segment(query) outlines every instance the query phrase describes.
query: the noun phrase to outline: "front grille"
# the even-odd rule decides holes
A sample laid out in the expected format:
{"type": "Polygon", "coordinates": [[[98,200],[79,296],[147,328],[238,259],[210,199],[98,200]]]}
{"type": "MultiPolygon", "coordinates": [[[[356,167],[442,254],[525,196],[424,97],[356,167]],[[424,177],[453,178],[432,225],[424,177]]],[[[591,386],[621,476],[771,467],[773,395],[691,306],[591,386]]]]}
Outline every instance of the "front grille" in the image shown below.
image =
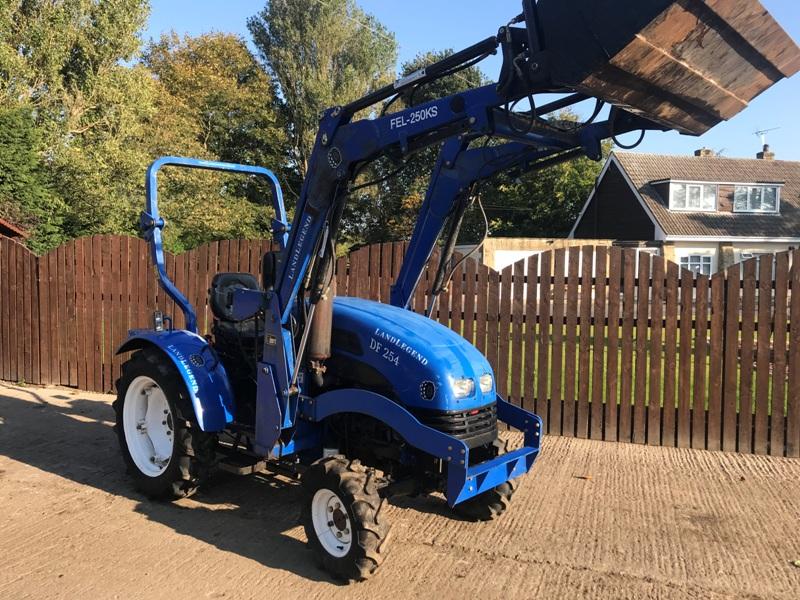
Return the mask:
{"type": "Polygon", "coordinates": [[[497,432],[496,402],[483,407],[461,411],[438,411],[418,409],[414,411],[417,418],[425,425],[462,440],[472,447],[491,442],[496,438],[497,432]]]}

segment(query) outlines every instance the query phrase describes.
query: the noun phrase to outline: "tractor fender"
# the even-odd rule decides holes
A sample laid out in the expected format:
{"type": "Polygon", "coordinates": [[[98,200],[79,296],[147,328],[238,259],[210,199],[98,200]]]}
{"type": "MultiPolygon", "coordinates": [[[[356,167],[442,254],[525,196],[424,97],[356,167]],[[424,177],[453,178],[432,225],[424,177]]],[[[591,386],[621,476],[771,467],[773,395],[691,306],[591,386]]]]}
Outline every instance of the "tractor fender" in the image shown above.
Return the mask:
{"type": "Polygon", "coordinates": [[[213,432],[223,431],[227,423],[232,422],[235,411],[234,397],[227,374],[220,360],[207,341],[197,334],[184,330],[159,331],[151,330],[132,330],[124,343],[117,349],[116,355],[142,348],[155,347],[173,362],[185,385],[190,397],[198,424],[202,431],[213,432]]]}

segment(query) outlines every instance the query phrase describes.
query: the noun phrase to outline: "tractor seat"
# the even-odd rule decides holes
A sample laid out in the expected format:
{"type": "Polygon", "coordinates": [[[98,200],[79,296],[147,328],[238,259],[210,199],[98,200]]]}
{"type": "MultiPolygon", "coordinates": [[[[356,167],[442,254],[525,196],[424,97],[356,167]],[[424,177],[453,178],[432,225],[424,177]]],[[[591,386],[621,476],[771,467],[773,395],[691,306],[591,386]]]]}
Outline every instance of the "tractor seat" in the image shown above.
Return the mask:
{"type": "Polygon", "coordinates": [[[209,304],[212,312],[216,320],[227,323],[236,323],[241,321],[235,318],[232,311],[233,297],[234,290],[241,289],[260,290],[257,278],[248,273],[218,273],[213,277],[209,294],[209,304]]]}

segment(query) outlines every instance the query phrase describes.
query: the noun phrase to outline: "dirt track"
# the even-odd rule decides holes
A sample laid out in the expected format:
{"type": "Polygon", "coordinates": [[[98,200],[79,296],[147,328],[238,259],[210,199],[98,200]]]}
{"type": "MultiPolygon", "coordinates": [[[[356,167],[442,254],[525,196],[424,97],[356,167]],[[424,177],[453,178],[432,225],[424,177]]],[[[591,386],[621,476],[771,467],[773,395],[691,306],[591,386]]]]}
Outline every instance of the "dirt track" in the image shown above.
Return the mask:
{"type": "Polygon", "coordinates": [[[800,558],[800,461],[548,438],[539,463],[524,481],[510,514],[495,524],[469,524],[447,519],[444,504],[434,499],[405,500],[390,507],[393,534],[391,554],[378,576],[366,583],[347,587],[336,585],[314,566],[297,522],[297,485],[277,479],[220,477],[209,491],[175,505],[152,503],[130,491],[111,426],[110,397],[61,390],[0,386],[0,598],[169,598],[412,598],[792,598],[800,598],[800,569],[788,563],[800,558]]]}

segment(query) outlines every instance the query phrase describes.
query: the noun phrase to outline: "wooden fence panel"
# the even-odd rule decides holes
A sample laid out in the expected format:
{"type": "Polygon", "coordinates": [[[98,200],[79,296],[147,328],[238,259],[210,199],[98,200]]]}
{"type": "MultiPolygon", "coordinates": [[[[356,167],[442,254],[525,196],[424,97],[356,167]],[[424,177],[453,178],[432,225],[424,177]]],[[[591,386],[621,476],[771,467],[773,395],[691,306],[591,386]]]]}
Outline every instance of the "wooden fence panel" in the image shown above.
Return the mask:
{"type": "MultiPolygon", "coordinates": [[[[540,260],[540,275],[538,291],[539,303],[538,323],[537,374],[537,397],[534,406],[534,411],[540,414],[546,412],[553,417],[557,411],[559,416],[551,424],[551,429],[545,427],[545,431],[552,431],[559,436],[562,432],[560,427],[555,430],[555,423],[566,423],[567,415],[567,403],[563,402],[560,394],[561,378],[561,369],[550,369],[551,328],[550,319],[551,298],[555,299],[551,294],[551,253],[545,253],[540,260]],[[558,377],[549,377],[556,372],[558,377]]],[[[561,338],[562,324],[553,322],[553,362],[558,357],[560,365],[560,343],[556,345],[556,330],[559,342],[561,338]]],[[[561,267],[559,265],[559,253],[555,253],[556,261],[556,279],[558,276],[558,269],[561,268],[561,287],[556,284],[553,289],[563,297],[563,249],[560,253],[561,259],[561,267]]]]}
{"type": "Polygon", "coordinates": [[[556,250],[553,254],[553,284],[551,297],[553,301],[552,338],[553,349],[550,367],[550,407],[553,412],[557,404],[561,404],[561,435],[575,436],[575,342],[578,325],[578,257],[577,248],[571,248],[569,252],[569,275],[566,281],[567,309],[566,346],[564,346],[564,284],[565,254],[563,249],[556,250]],[[566,347],[566,355],[562,349],[566,347]],[[564,381],[562,388],[562,376],[564,381]]]}
{"type": "Polygon", "coordinates": [[[663,382],[662,377],[662,340],[663,332],[664,290],[666,266],[663,258],[655,255],[652,259],[652,274],[650,308],[649,373],[649,384],[647,408],[648,421],[647,428],[647,444],[652,445],[661,445],[662,399],[663,382]]]}
{"type": "Polygon", "coordinates": [[[636,344],[635,381],[632,439],[633,443],[646,443],[646,386],[648,370],[647,365],[647,344],[651,258],[648,252],[640,252],[638,259],[638,266],[636,344]]]}
{"type": "Polygon", "coordinates": [[[593,339],[592,356],[592,386],[590,420],[590,438],[599,440],[603,440],[603,430],[605,371],[606,320],[607,292],[606,282],[607,274],[607,248],[598,246],[595,251],[595,280],[592,335],[593,339]]]}
{"type": "MultiPolygon", "coordinates": [[[[523,369],[525,382],[523,392],[523,407],[528,410],[535,411],[535,401],[539,384],[539,378],[545,371],[541,373],[537,372],[536,350],[539,331],[537,327],[537,306],[541,285],[538,281],[539,255],[534,255],[527,258],[526,284],[521,287],[526,294],[525,299],[524,317],[525,331],[523,336],[524,344],[524,362],[523,369]]],[[[544,432],[549,431],[549,425],[553,418],[549,413],[549,404],[545,390],[544,402],[545,410],[541,411],[549,416],[546,420],[543,416],[544,432]]],[[[560,411],[559,411],[557,423],[560,431],[560,411]]]]}
{"type": "Polygon", "coordinates": [[[676,446],[677,441],[677,403],[676,399],[677,385],[677,348],[679,281],[679,266],[669,261],[667,265],[666,276],[664,320],[664,344],[663,399],[661,430],[661,444],[670,447],[676,446]]]}
{"type": "Polygon", "coordinates": [[[764,255],[758,259],[758,294],[757,341],[755,377],[755,408],[753,438],[753,451],[758,454],[766,454],[768,450],[769,398],[770,371],[772,364],[770,353],[771,338],[773,326],[772,319],[772,305],[774,300],[772,291],[773,279],[773,267],[774,257],[770,255],[764,255]]]}
{"type": "Polygon", "coordinates": [[[633,370],[633,340],[635,305],[635,269],[636,253],[631,249],[623,249],[623,312],[622,335],[621,370],[621,390],[619,408],[618,440],[628,442],[632,441],[633,370]]]}
{"type": "Polygon", "coordinates": [[[785,449],[786,404],[787,348],[787,322],[788,312],[787,308],[789,279],[789,253],[781,253],[776,256],[775,273],[775,288],[774,331],[773,345],[774,361],[772,367],[772,392],[769,453],[774,456],[783,456],[785,449]]]}
{"type": "Polygon", "coordinates": [[[702,449],[706,448],[706,423],[707,419],[706,410],[706,375],[708,359],[707,354],[708,341],[707,332],[709,319],[708,312],[709,277],[699,274],[696,278],[695,299],[695,324],[693,380],[691,418],[692,429],[691,436],[691,447],[702,449]]]}
{"type": "MultiPolygon", "coordinates": [[[[511,384],[511,398],[516,405],[522,406],[522,396],[523,384],[528,385],[528,377],[523,367],[523,339],[524,292],[525,286],[524,275],[525,261],[519,261],[513,265],[512,308],[510,362],[511,384]]],[[[548,415],[540,415],[546,424],[548,415]]]]}
{"type": "Polygon", "coordinates": [[[616,441],[618,433],[618,420],[619,360],[620,298],[622,279],[622,253],[620,248],[611,248],[609,259],[609,280],[607,316],[608,322],[607,345],[606,395],[603,438],[609,441],[616,441]]]}
{"type": "MultiPolygon", "coordinates": [[[[795,457],[800,453],[800,292],[800,252],[764,256],[708,277],[680,269],[677,265],[632,249],[575,247],[545,252],[496,272],[470,258],[456,269],[432,316],[475,343],[494,367],[499,392],[541,415],[549,433],[670,446],[731,450],[795,457]]],[[[39,258],[18,243],[0,237],[0,379],[66,385],[97,391],[112,391],[122,360],[113,353],[130,328],[148,327],[153,309],[164,310],[183,326],[174,304],[158,287],[145,241],[127,237],[95,236],[70,242],[39,258]]],[[[196,309],[200,333],[207,333],[211,322],[206,299],[212,275],[224,271],[248,272],[260,277],[262,256],[271,246],[268,241],[226,240],[207,244],[178,256],[166,254],[166,271],[196,309]]],[[[391,286],[401,267],[405,249],[403,242],[364,247],[336,261],[339,293],[389,301],[391,286]]],[[[435,271],[426,268],[412,301],[414,310],[424,313],[435,271]]],[[[430,264],[439,260],[435,251],[430,264]]]]}

